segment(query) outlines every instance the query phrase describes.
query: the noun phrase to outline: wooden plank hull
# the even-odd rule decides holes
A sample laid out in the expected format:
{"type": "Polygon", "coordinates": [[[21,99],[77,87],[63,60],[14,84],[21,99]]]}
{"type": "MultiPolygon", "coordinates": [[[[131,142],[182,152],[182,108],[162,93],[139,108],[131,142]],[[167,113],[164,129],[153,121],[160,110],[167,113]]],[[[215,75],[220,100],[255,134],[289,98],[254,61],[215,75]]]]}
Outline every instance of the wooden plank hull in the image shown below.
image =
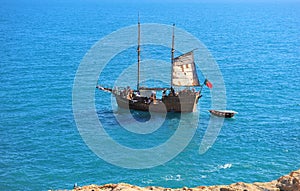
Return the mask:
{"type": "Polygon", "coordinates": [[[197,104],[200,97],[198,94],[192,94],[190,95],[166,96],[165,95],[162,99],[158,99],[152,102],[149,101],[146,97],[142,97],[136,98],[132,100],[129,100],[123,96],[117,95],[115,95],[118,106],[122,108],[129,109],[145,111],[162,112],[195,112],[197,109],[197,104]]]}

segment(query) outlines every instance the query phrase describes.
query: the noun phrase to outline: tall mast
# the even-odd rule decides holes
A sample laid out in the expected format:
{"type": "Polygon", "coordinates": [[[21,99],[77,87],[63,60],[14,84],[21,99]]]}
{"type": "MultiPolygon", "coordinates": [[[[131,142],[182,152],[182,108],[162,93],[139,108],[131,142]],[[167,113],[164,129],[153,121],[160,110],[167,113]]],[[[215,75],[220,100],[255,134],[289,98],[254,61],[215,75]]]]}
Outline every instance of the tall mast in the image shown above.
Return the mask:
{"type": "Polygon", "coordinates": [[[174,32],[175,28],[175,24],[173,24],[172,40],[172,44],[171,55],[171,86],[172,88],[173,75],[173,71],[174,57],[174,51],[175,53],[174,45],[174,41],[175,37],[174,32]]]}
{"type": "Polygon", "coordinates": [[[138,57],[138,64],[137,79],[137,91],[139,90],[140,74],[140,25],[139,12],[138,15],[138,45],[137,49],[138,57]]]}

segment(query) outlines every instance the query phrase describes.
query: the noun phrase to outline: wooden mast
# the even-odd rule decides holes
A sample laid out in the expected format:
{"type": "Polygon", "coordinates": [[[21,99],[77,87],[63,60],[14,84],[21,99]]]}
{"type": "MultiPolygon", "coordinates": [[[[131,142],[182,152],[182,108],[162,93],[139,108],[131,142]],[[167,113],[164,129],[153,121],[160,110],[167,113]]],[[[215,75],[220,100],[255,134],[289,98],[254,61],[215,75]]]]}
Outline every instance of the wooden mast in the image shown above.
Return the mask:
{"type": "Polygon", "coordinates": [[[140,25],[139,12],[138,15],[138,45],[137,49],[138,57],[138,64],[137,79],[137,91],[139,91],[140,74],[140,25]]]}
{"type": "Polygon", "coordinates": [[[172,85],[173,77],[173,71],[174,57],[174,51],[175,53],[174,45],[174,41],[175,37],[174,32],[175,28],[175,24],[173,24],[172,40],[172,44],[171,55],[171,89],[172,87],[173,83],[172,85]]]}

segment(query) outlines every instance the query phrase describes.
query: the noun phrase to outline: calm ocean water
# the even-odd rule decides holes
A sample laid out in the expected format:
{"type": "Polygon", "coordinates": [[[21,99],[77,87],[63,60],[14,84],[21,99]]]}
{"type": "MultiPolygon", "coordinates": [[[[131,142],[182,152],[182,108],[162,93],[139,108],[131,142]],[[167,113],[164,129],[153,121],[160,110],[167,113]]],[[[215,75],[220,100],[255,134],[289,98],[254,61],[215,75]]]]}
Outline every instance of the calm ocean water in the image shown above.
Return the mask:
{"type": "MultiPolygon", "coordinates": [[[[141,186],[153,185],[175,187],[220,184],[228,184],[239,181],[251,182],[258,181],[269,181],[300,167],[300,19],[300,3],[262,4],[250,3],[246,4],[222,3],[211,4],[199,3],[188,3],[162,4],[154,3],[124,4],[75,1],[71,3],[55,1],[45,3],[20,1],[3,1],[0,6],[0,183],[0,190],[42,190],[63,188],[70,189],[76,181],[79,185],[113,183],[124,182],[141,186]],[[200,103],[201,119],[196,134],[186,149],[172,160],[163,165],[154,168],[138,170],[125,169],[112,165],[97,157],[85,144],[77,130],[72,111],[72,87],[77,68],[86,52],[100,39],[114,31],[123,27],[136,24],[139,10],[142,23],[150,23],[171,24],[175,22],[177,26],[191,33],[203,42],[211,52],[218,63],[226,84],[228,108],[239,112],[235,119],[225,120],[223,127],[214,145],[203,156],[197,152],[209,120],[210,96],[208,89],[204,89],[200,103]]],[[[98,117],[103,120],[105,128],[117,140],[124,144],[143,148],[144,136],[136,136],[124,131],[115,120],[109,105],[101,105],[96,100],[98,117]]],[[[178,117],[167,118],[167,122],[159,131],[157,142],[144,142],[148,146],[154,146],[166,140],[175,130],[172,125],[178,123],[178,117]]],[[[96,99],[109,99],[109,95],[96,91],[96,99]]],[[[111,75],[117,75],[115,70],[110,70],[111,75]]]]}

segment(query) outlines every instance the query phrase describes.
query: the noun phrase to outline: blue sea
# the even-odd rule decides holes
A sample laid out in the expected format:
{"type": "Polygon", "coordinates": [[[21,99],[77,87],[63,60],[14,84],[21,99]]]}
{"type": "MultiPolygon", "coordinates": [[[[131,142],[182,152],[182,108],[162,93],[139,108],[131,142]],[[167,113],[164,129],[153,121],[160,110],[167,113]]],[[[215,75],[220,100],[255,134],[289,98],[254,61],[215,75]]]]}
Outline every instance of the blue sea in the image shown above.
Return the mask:
{"type": "MultiPolygon", "coordinates": [[[[300,6],[298,2],[252,3],[217,2],[213,3],[197,2],[156,2],[79,1],[29,1],[5,0],[0,2],[0,168],[0,190],[31,190],[72,189],[75,182],[79,185],[114,183],[124,182],[141,186],[159,186],[176,188],[185,186],[192,187],[200,185],[229,184],[241,181],[248,182],[271,181],[300,167],[300,6]],[[199,148],[211,116],[208,111],[211,107],[210,91],[207,87],[203,89],[198,109],[201,117],[198,124],[185,124],[197,128],[195,133],[187,147],[170,161],[151,168],[141,169],[130,169],[111,164],[100,158],[86,145],[78,130],[73,113],[72,102],[73,85],[77,70],[83,58],[93,45],[106,36],[124,27],[136,25],[138,11],[142,23],[155,23],[169,25],[176,23],[176,27],[183,29],[199,39],[207,48],[217,63],[221,72],[226,86],[227,108],[240,112],[232,119],[226,119],[214,144],[203,154],[199,154],[199,148]]],[[[140,135],[124,130],[114,116],[118,115],[125,120],[133,115],[135,119],[146,123],[150,116],[144,113],[134,112],[129,116],[111,107],[110,94],[95,90],[96,115],[113,139],[126,146],[140,149],[157,146],[173,135],[180,120],[180,114],[169,114],[160,128],[148,136],[140,135]]],[[[109,75],[98,82],[111,87],[110,77],[119,75],[118,64],[127,59],[126,54],[121,54],[122,58],[112,60],[111,67],[106,67],[105,72],[109,75]]],[[[132,48],[134,57],[136,50],[132,48]]]]}

